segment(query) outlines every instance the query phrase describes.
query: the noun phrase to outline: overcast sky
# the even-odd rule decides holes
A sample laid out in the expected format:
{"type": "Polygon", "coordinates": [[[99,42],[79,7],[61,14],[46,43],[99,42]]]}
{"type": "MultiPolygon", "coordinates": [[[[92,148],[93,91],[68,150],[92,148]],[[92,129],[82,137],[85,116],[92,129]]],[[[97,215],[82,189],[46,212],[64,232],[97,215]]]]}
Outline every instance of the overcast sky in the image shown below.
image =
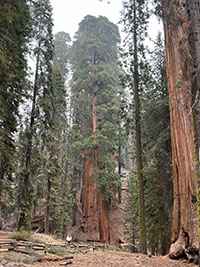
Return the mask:
{"type": "Polygon", "coordinates": [[[70,34],[71,38],[73,38],[74,34],[78,29],[78,25],[86,15],[92,15],[97,16],[102,15],[108,18],[113,23],[117,24],[120,18],[120,12],[122,9],[122,0],[111,0],[109,5],[107,0],[103,0],[103,3],[98,0],[50,0],[53,8],[54,28],[54,33],[57,33],[59,31],[64,31],[70,34]]]}

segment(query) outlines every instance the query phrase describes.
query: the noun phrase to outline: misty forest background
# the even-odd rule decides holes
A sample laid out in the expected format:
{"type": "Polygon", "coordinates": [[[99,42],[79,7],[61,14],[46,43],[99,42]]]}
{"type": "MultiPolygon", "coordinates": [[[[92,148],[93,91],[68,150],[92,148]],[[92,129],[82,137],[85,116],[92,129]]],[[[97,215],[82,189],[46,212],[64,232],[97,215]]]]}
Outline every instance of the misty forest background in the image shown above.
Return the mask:
{"type": "MultiPolygon", "coordinates": [[[[140,251],[146,252],[147,248],[154,254],[166,254],[169,250],[171,239],[173,196],[173,179],[168,92],[163,34],[159,32],[155,41],[148,38],[148,29],[151,16],[157,16],[159,21],[163,18],[160,0],[149,6],[148,1],[129,0],[123,1],[123,8],[120,22],[123,28],[125,38],[121,41],[118,27],[103,16],[96,17],[88,15],[80,23],[73,41],[67,32],[59,32],[53,35],[52,9],[49,0],[34,1],[22,0],[9,1],[5,0],[0,5],[0,163],[0,229],[34,230],[32,222],[39,215],[43,217],[44,227],[39,230],[65,238],[70,227],[76,225],[76,215],[78,208],[77,200],[81,191],[81,201],[87,214],[88,196],[96,196],[102,212],[98,220],[107,221],[110,202],[121,203],[121,177],[123,172],[128,173],[127,205],[126,210],[130,217],[129,242],[135,244],[136,240],[140,239],[140,251]],[[87,182],[91,188],[86,189],[87,182]]],[[[99,229],[102,240],[108,243],[112,243],[107,230],[99,229]]],[[[180,80],[173,86],[178,89],[182,86],[180,80]]]]}

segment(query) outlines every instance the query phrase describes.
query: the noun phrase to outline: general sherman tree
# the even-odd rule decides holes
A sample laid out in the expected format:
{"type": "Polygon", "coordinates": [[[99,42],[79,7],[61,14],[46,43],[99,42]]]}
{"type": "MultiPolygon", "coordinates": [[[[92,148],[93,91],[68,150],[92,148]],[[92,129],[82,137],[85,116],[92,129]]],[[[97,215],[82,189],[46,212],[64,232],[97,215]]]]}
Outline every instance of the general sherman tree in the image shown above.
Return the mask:
{"type": "Polygon", "coordinates": [[[115,192],[118,188],[119,184],[119,176],[114,172],[115,166],[114,156],[116,144],[116,123],[119,107],[116,96],[115,87],[116,83],[115,74],[117,55],[117,44],[119,41],[119,35],[118,28],[105,17],[101,17],[86,16],[80,24],[73,46],[73,56],[72,63],[74,72],[73,77],[74,84],[72,88],[73,122],[74,141],[72,147],[77,159],[82,155],[82,164],[80,163],[79,170],[81,170],[82,176],[81,206],[80,227],[82,235],[86,234],[88,238],[98,238],[100,235],[100,241],[106,243],[114,243],[116,242],[109,214],[112,207],[117,207],[114,202],[115,196],[115,192]]]}
{"type": "Polygon", "coordinates": [[[200,12],[199,1],[190,1],[188,0],[174,1],[161,1],[162,5],[165,37],[166,57],[169,96],[171,128],[172,153],[174,180],[174,199],[172,229],[172,243],[169,256],[175,258],[182,256],[186,251],[197,251],[199,247],[198,224],[198,217],[197,206],[199,202],[199,171],[198,167],[199,161],[199,97],[200,83],[199,79],[200,69],[200,26],[199,28],[200,12]]]}

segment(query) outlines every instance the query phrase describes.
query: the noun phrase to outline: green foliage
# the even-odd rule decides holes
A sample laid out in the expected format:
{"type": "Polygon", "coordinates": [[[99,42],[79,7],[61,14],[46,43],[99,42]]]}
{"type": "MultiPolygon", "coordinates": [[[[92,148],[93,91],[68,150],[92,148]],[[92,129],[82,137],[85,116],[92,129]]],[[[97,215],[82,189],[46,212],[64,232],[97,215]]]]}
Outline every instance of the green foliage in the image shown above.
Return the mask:
{"type": "MultiPolygon", "coordinates": [[[[130,1],[128,0],[123,2],[122,20],[127,37],[125,40],[121,55],[122,59],[121,65],[124,67],[125,73],[122,83],[124,88],[128,87],[130,91],[131,99],[129,106],[130,110],[127,115],[129,121],[134,117],[136,152],[136,162],[137,178],[138,182],[137,186],[138,194],[138,215],[140,247],[140,252],[145,253],[147,252],[146,241],[145,206],[144,195],[144,186],[143,163],[142,147],[141,112],[141,100],[143,91],[146,89],[148,79],[146,73],[148,73],[147,68],[147,63],[145,54],[146,50],[144,46],[144,42],[147,35],[147,29],[149,14],[148,10],[147,1],[137,1],[139,0],[130,1]]],[[[125,123],[128,125],[130,123],[125,123]]]]}
{"type": "Polygon", "coordinates": [[[13,254],[15,253],[9,253],[9,254],[4,256],[4,259],[7,260],[14,262],[19,262],[30,263],[37,262],[41,260],[42,256],[38,254],[30,256],[22,257],[24,256],[13,254]]]}
{"type": "Polygon", "coordinates": [[[41,261],[42,256],[38,254],[37,255],[27,256],[23,258],[22,262],[27,263],[32,263],[36,262],[41,261]]]}
{"type": "Polygon", "coordinates": [[[47,247],[47,252],[50,253],[58,255],[65,255],[69,254],[69,250],[66,248],[58,246],[52,246],[48,248],[47,247]]]}
{"type": "Polygon", "coordinates": [[[31,239],[31,233],[26,231],[21,231],[23,232],[17,232],[10,234],[9,238],[19,240],[27,241],[31,239]]]}
{"type": "Polygon", "coordinates": [[[119,118],[119,103],[116,94],[116,87],[117,81],[116,74],[117,52],[117,44],[120,40],[118,28],[106,18],[101,16],[97,18],[92,16],[86,16],[79,25],[79,29],[75,36],[75,40],[72,47],[72,57],[71,59],[73,71],[72,101],[73,105],[73,127],[72,132],[73,136],[72,151],[75,161],[74,166],[77,170],[81,170],[84,158],[89,155],[90,159],[96,163],[97,167],[93,169],[93,176],[96,183],[97,190],[103,193],[103,198],[107,201],[112,199],[114,195],[114,191],[119,188],[120,180],[118,174],[115,173],[115,165],[114,160],[110,158],[115,154],[116,150],[117,136],[117,130],[116,123],[119,118]],[[93,124],[95,119],[96,125],[95,130],[93,124]]]}
{"type": "Polygon", "coordinates": [[[4,256],[4,259],[7,260],[14,262],[22,262],[23,261],[23,257],[21,255],[17,255],[14,253],[9,253],[9,254],[4,256]]]}
{"type": "Polygon", "coordinates": [[[107,250],[114,251],[121,251],[121,249],[115,246],[112,246],[110,245],[106,247],[107,250]]]}
{"type": "Polygon", "coordinates": [[[25,92],[25,88],[23,84],[25,80],[27,64],[26,60],[27,48],[27,43],[29,39],[30,29],[30,20],[29,9],[26,0],[11,2],[6,0],[1,3],[0,16],[0,63],[1,67],[0,72],[0,167],[0,203],[1,215],[5,215],[9,208],[13,205],[14,191],[13,189],[14,185],[12,174],[15,168],[14,159],[14,153],[15,149],[14,144],[14,135],[16,132],[18,109],[20,103],[25,92]]]}
{"type": "Polygon", "coordinates": [[[54,55],[53,62],[54,66],[59,66],[59,68],[63,76],[64,77],[66,78],[69,71],[68,69],[69,61],[70,47],[69,43],[71,42],[71,39],[68,33],[63,32],[59,32],[55,34],[54,39],[55,54],[54,55]]]}
{"type": "Polygon", "coordinates": [[[182,88],[182,82],[181,81],[177,81],[174,85],[174,88],[182,88]]]}
{"type": "Polygon", "coordinates": [[[37,177],[40,170],[43,156],[41,152],[45,146],[41,147],[41,141],[42,137],[46,136],[47,128],[52,125],[52,114],[50,110],[51,109],[53,93],[52,86],[52,74],[53,52],[52,15],[52,11],[49,0],[43,1],[30,1],[30,8],[32,20],[32,47],[31,54],[35,61],[34,79],[33,84],[31,84],[32,95],[31,102],[31,112],[27,115],[28,119],[23,140],[24,144],[24,156],[21,160],[18,176],[19,177],[18,200],[19,211],[18,222],[18,229],[27,229],[31,227],[30,224],[34,202],[37,192],[37,177]]]}
{"type": "Polygon", "coordinates": [[[29,232],[25,231],[20,231],[22,232],[15,232],[9,235],[9,238],[12,239],[27,241],[30,241],[36,243],[43,243],[43,241],[39,239],[33,238],[30,231],[29,232]]]}

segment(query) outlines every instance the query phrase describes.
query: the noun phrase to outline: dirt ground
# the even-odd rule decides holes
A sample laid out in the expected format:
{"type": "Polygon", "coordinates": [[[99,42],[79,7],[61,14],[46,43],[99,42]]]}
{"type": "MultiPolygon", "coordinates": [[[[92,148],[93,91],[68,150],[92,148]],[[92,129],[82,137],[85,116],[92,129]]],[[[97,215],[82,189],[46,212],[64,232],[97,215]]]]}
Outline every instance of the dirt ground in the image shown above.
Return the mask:
{"type": "Polygon", "coordinates": [[[6,266],[11,267],[27,267],[31,266],[38,267],[58,267],[62,266],[83,267],[134,267],[132,266],[141,267],[191,267],[198,266],[191,263],[189,263],[185,260],[172,260],[167,257],[169,256],[156,256],[150,257],[146,255],[141,254],[137,254],[115,251],[91,251],[87,253],[78,253],[74,255],[74,259],[72,260],[72,264],[66,265],[61,265],[65,263],[61,261],[57,262],[46,262],[48,261],[43,262],[28,264],[17,263],[13,263],[5,261],[2,262],[2,267],[6,266]]]}
{"type": "MultiPolygon", "coordinates": [[[[62,260],[54,262],[50,261],[46,261],[28,264],[22,263],[11,262],[4,259],[3,257],[5,254],[0,252],[0,267],[27,267],[31,266],[36,267],[58,267],[62,266],[83,267],[144,267],[193,267],[197,266],[192,263],[188,263],[188,261],[183,259],[181,260],[172,260],[167,256],[154,256],[150,257],[147,255],[135,253],[131,253],[119,251],[109,250],[103,250],[101,247],[96,250],[91,249],[87,251],[78,252],[72,255],[75,257],[71,260],[62,260]],[[67,262],[72,264],[66,265],[67,262]]],[[[34,236],[41,239],[47,242],[59,242],[62,240],[56,240],[52,237],[41,234],[34,236]]],[[[4,238],[8,236],[3,236],[0,232],[0,238],[4,238]]]]}

